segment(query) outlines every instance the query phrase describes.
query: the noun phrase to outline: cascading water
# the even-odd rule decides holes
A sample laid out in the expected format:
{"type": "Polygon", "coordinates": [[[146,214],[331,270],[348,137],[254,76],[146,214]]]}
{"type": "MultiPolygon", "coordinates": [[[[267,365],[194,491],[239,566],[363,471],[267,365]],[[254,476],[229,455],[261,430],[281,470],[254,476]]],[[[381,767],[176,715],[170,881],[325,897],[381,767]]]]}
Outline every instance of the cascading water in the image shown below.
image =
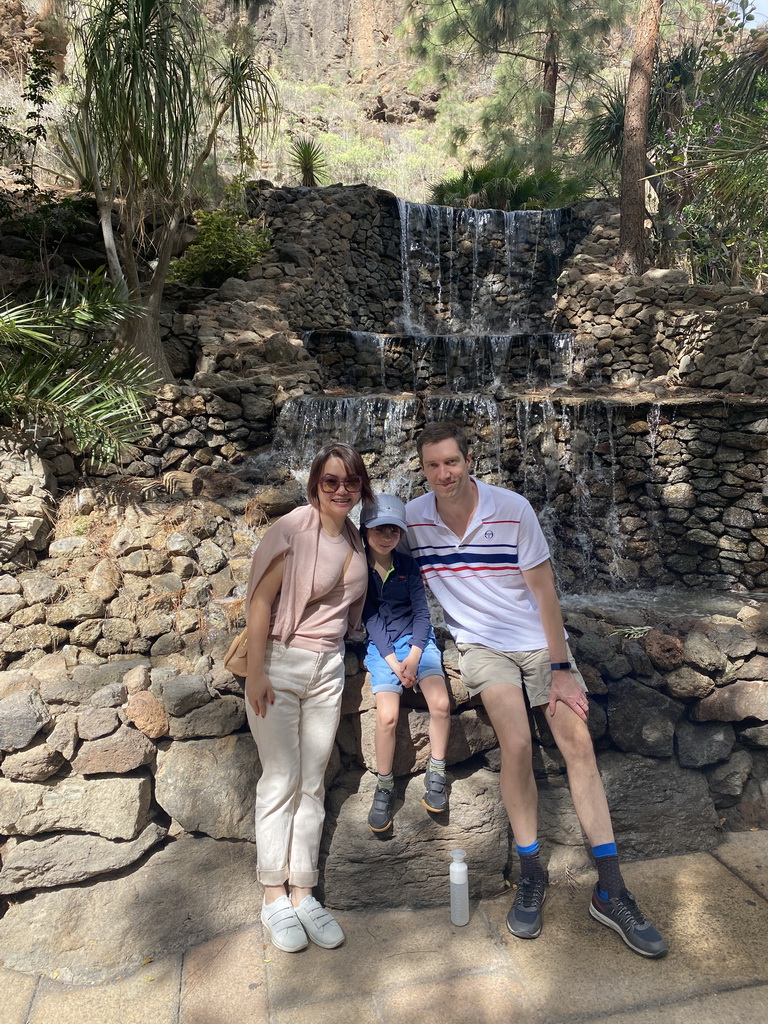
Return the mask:
{"type": "Polygon", "coordinates": [[[562,210],[511,211],[459,209],[398,201],[401,224],[401,258],[403,289],[403,332],[409,334],[477,334],[481,330],[493,335],[543,329],[541,310],[536,309],[535,285],[542,284],[550,296],[554,289],[554,278],[565,244],[562,235],[562,210]]]}
{"type": "Polygon", "coordinates": [[[495,211],[457,210],[400,201],[403,304],[402,334],[318,330],[305,335],[305,345],[323,367],[325,383],[334,393],[290,399],[284,405],[275,442],[287,465],[299,473],[322,443],[335,438],[355,445],[370,462],[376,486],[408,498],[419,481],[413,439],[423,423],[445,419],[465,424],[475,452],[475,471],[485,480],[521,489],[536,507],[564,584],[619,585],[623,555],[615,474],[615,444],[611,409],[569,401],[566,394],[574,363],[572,335],[552,332],[549,321],[561,253],[565,248],[562,211],[495,211]]]}

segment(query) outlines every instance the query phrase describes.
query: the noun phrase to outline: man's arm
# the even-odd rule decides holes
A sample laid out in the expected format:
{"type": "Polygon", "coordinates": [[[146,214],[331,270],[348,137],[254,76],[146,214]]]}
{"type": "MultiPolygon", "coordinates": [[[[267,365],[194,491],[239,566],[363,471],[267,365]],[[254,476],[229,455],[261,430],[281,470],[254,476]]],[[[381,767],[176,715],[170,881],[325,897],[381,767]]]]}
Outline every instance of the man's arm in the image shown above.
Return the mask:
{"type": "MultiPolygon", "coordinates": [[[[547,559],[535,567],[522,571],[526,583],[536,600],[552,663],[568,661],[564,625],[550,561],[547,559]]],[[[549,715],[554,715],[558,700],[572,709],[583,721],[587,720],[588,708],[584,707],[585,702],[583,692],[576,682],[570,670],[554,670],[552,674],[551,695],[549,705],[549,715]]]]}

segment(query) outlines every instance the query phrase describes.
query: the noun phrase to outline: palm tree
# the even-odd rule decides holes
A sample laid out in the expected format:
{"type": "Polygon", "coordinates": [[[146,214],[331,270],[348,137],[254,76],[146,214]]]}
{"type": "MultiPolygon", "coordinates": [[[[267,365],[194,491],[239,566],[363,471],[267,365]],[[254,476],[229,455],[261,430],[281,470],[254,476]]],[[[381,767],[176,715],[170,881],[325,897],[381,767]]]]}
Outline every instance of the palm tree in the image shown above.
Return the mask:
{"type": "Polygon", "coordinates": [[[128,317],[137,315],[134,305],[125,302],[99,275],[71,281],[60,294],[46,293],[27,303],[0,302],[0,434],[32,443],[36,434],[57,435],[70,442],[79,453],[87,453],[99,461],[114,461],[126,448],[146,434],[149,425],[143,402],[152,392],[153,372],[144,359],[114,343],[114,328],[128,317]]]}
{"type": "Polygon", "coordinates": [[[585,178],[566,178],[558,168],[540,172],[526,172],[515,161],[513,156],[505,156],[476,167],[469,165],[459,176],[443,179],[430,187],[430,202],[438,205],[503,210],[543,209],[567,206],[584,198],[590,188],[585,178]]]}
{"type": "Polygon", "coordinates": [[[77,77],[80,99],[74,119],[85,142],[88,175],[96,197],[111,279],[124,296],[145,307],[147,316],[129,317],[120,329],[127,342],[148,359],[159,379],[173,379],[159,336],[159,309],[173,251],[190,207],[190,192],[213,148],[218,132],[226,123],[234,133],[244,162],[257,133],[275,117],[278,107],[276,91],[266,71],[251,57],[233,53],[214,60],[204,48],[205,32],[191,0],[91,0],[74,23],[73,36],[78,52],[77,77]],[[143,278],[136,253],[143,247],[153,262],[147,281],[143,278]],[[112,221],[117,209],[123,245],[119,244],[112,221]],[[146,224],[154,226],[150,243],[146,224]]]}

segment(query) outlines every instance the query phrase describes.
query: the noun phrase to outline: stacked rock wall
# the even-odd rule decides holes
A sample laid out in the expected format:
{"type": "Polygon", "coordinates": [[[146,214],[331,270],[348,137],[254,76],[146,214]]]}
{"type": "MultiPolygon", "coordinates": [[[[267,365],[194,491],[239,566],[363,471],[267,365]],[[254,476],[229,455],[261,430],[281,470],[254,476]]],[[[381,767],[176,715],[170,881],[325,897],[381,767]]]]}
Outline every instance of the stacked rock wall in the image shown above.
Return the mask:
{"type": "MultiPolygon", "coordinates": [[[[132,870],[139,859],[214,839],[252,875],[252,793],[261,767],[245,725],[242,687],[221,665],[231,631],[241,624],[242,598],[251,551],[267,521],[300,503],[301,494],[273,453],[251,454],[269,444],[281,407],[317,395],[328,381],[295,332],[310,327],[386,330],[397,316],[400,255],[394,203],[366,190],[262,190],[259,199],[271,217],[277,244],[270,262],[167,318],[168,343],[176,352],[194,355],[194,374],[163,393],[152,415],[152,438],[129,462],[130,476],[94,478],[64,499],[51,545],[46,530],[14,554],[0,576],[0,892],[7,897],[55,886],[77,895],[76,883],[132,870]]],[[[576,580],[682,582],[695,593],[702,586],[763,587],[768,540],[762,490],[768,434],[757,393],[729,409],[715,401],[694,410],[688,395],[634,391],[628,377],[621,393],[510,394],[514,373],[494,391],[494,413],[479,432],[481,476],[526,482],[555,543],[565,543],[558,564],[576,580]],[[592,521],[588,544],[572,531],[582,517],[592,521]],[[576,472],[574,453],[586,460],[576,472]]],[[[720,828],[767,827],[768,798],[768,624],[759,601],[712,596],[710,606],[681,613],[678,593],[671,613],[612,596],[610,614],[593,603],[567,603],[568,626],[591,693],[590,721],[623,852],[630,857],[710,849],[720,828]]],[[[498,749],[489,723],[457,678],[454,647],[441,635],[451,692],[451,814],[447,824],[429,819],[420,803],[429,719],[418,695],[405,698],[398,726],[398,799],[393,837],[380,844],[365,825],[372,792],[374,710],[358,648],[349,647],[342,722],[328,773],[328,814],[323,840],[323,879],[328,902],[339,907],[446,902],[448,849],[468,848],[475,895],[501,890],[514,861],[498,785],[498,749]]],[[[542,719],[536,721],[535,767],[542,788],[541,834],[554,875],[586,864],[586,845],[567,795],[564,768],[542,719]]],[[[40,501],[73,482],[75,464],[65,450],[49,446],[39,460],[0,475],[6,509],[46,520],[40,501]]],[[[607,281],[614,310],[628,299],[621,290],[646,286],[618,278],[603,259],[612,242],[612,229],[595,229],[564,273],[562,317],[576,316],[584,289],[567,294],[573,271],[607,281]]],[[[386,455],[416,473],[403,456],[433,402],[463,402],[467,417],[487,395],[448,395],[451,371],[429,369],[426,383],[445,377],[445,393],[389,400],[411,403],[397,452],[386,455]]],[[[612,373],[595,330],[610,313],[591,279],[577,333],[583,368],[612,373]]],[[[738,297],[719,323],[733,338],[759,307],[738,297]]],[[[674,316],[666,314],[672,279],[664,300],[640,296],[672,340],[674,316]]],[[[36,899],[11,906],[0,923],[2,941],[36,899]]],[[[377,467],[387,441],[379,428],[366,459],[377,467]]],[[[358,389],[379,389],[371,362],[368,385],[356,380],[358,389]]],[[[656,373],[650,356],[641,373],[656,373]]]]}
{"type": "MultiPolygon", "coordinates": [[[[153,848],[188,833],[241,842],[253,841],[253,793],[260,771],[256,750],[246,728],[241,683],[222,667],[227,637],[222,630],[187,636],[180,652],[105,659],[84,644],[63,644],[58,652],[24,655],[0,675],[0,829],[6,838],[0,850],[0,892],[6,895],[78,882],[128,867],[153,848]]],[[[617,837],[627,858],[708,849],[716,843],[718,823],[730,828],[767,827],[768,793],[768,617],[759,604],[725,601],[687,613],[638,608],[609,613],[577,604],[567,605],[568,629],[590,692],[590,723],[612,806],[617,810],[617,837]]],[[[498,751],[494,734],[478,702],[470,699],[456,671],[456,649],[443,637],[452,708],[448,757],[453,783],[449,828],[429,819],[420,804],[421,778],[428,755],[428,713],[419,695],[407,695],[400,715],[395,773],[398,777],[398,805],[393,836],[382,848],[366,826],[373,786],[375,706],[361,666],[361,648],[349,647],[342,720],[328,773],[329,815],[323,840],[325,890],[332,905],[352,907],[395,902],[442,903],[449,848],[460,841],[469,851],[476,894],[500,891],[513,860],[498,788],[498,751]],[[388,892],[394,867],[404,871],[397,895],[388,892]],[[414,866],[414,838],[418,837],[419,868],[414,866]]],[[[584,841],[566,793],[564,767],[543,719],[537,716],[534,763],[542,788],[542,835],[553,875],[587,865],[584,841]]],[[[65,605],[61,595],[48,594],[50,610],[65,605]]]]}
{"type": "Polygon", "coordinates": [[[579,257],[560,279],[556,322],[557,330],[574,331],[582,379],[627,387],[662,378],[665,383],[700,389],[716,389],[726,393],[768,395],[768,297],[744,288],[721,285],[691,285],[682,271],[651,270],[640,277],[622,277],[609,268],[579,257]]]}

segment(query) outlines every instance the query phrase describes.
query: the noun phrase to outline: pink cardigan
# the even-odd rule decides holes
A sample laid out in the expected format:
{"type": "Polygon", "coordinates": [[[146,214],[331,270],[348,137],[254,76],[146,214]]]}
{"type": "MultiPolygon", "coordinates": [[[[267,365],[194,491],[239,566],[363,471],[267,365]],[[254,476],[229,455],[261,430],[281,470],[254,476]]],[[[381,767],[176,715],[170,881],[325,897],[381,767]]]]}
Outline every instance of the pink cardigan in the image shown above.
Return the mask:
{"type": "MultiPolygon", "coordinates": [[[[273,633],[285,645],[296,631],[312,593],[321,526],[319,511],[311,504],[295,509],[281,518],[266,531],[254,554],[246,594],[246,616],[254,590],[276,557],[285,554],[285,562],[273,633]]],[[[365,593],[349,607],[349,635],[362,635],[361,616],[365,598],[365,593]]],[[[364,549],[357,528],[347,519],[347,533],[355,551],[365,559],[364,549]]]]}

